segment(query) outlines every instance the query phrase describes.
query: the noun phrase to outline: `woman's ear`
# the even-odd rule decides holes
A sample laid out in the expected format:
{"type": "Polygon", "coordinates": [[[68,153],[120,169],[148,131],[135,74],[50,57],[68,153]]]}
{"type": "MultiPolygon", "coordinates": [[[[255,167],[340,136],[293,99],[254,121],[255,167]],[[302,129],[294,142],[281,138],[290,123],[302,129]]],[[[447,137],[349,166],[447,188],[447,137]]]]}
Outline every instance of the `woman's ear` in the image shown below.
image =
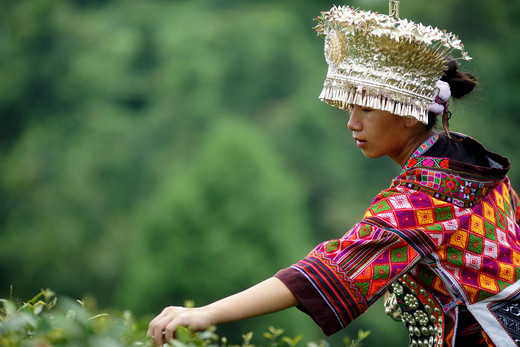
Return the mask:
{"type": "Polygon", "coordinates": [[[411,128],[416,126],[419,122],[416,118],[410,117],[405,117],[405,122],[404,120],[405,127],[411,128]]]}

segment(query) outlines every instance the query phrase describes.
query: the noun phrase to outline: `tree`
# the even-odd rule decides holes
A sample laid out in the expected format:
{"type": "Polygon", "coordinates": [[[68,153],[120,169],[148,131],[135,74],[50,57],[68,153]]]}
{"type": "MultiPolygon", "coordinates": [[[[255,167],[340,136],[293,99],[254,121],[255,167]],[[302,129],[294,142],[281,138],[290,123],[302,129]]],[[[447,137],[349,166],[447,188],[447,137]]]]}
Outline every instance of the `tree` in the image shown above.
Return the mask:
{"type": "MultiPolygon", "coordinates": [[[[273,275],[280,269],[293,263],[312,249],[305,208],[302,203],[305,192],[295,175],[288,174],[279,156],[263,135],[249,125],[224,119],[219,121],[212,127],[200,150],[192,159],[181,165],[177,163],[168,171],[159,193],[138,208],[129,222],[128,238],[132,240],[132,246],[129,250],[124,273],[125,282],[117,296],[123,298],[121,304],[139,312],[157,311],[168,305],[182,304],[185,299],[194,299],[200,304],[226,296],[237,290],[242,289],[273,275]]],[[[291,318],[282,322],[284,328],[301,331],[305,317],[291,318]]],[[[243,328],[233,330],[243,332],[252,328],[243,328]]],[[[270,317],[264,323],[279,319],[270,317]]]]}

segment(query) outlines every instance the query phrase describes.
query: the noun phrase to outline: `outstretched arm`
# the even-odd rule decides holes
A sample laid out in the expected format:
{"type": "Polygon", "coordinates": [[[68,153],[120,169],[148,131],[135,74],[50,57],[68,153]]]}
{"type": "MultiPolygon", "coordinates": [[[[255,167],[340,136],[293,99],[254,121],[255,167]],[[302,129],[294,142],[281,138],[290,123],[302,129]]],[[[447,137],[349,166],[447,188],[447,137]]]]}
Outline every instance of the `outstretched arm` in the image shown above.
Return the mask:
{"type": "Polygon", "coordinates": [[[156,317],[150,322],[147,335],[153,337],[155,344],[161,344],[168,340],[173,338],[175,330],[179,325],[192,327],[198,330],[203,330],[213,325],[245,319],[279,311],[300,304],[289,290],[279,279],[272,277],[248,289],[205,306],[197,308],[174,307],[174,306],[167,307],[156,317]]]}

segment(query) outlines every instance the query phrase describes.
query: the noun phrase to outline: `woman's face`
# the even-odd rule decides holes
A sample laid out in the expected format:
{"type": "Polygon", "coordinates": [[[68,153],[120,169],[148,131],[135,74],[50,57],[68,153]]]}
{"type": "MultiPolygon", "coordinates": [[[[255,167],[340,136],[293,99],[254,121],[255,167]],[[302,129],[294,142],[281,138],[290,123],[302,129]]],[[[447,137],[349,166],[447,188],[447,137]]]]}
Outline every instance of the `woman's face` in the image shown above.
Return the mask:
{"type": "Polygon", "coordinates": [[[377,158],[385,155],[389,157],[402,167],[406,162],[418,145],[424,141],[425,136],[417,136],[424,131],[419,131],[417,126],[418,121],[412,118],[398,116],[386,111],[376,110],[355,105],[349,107],[350,117],[347,126],[352,132],[358,146],[366,157],[373,158],[377,158]]]}

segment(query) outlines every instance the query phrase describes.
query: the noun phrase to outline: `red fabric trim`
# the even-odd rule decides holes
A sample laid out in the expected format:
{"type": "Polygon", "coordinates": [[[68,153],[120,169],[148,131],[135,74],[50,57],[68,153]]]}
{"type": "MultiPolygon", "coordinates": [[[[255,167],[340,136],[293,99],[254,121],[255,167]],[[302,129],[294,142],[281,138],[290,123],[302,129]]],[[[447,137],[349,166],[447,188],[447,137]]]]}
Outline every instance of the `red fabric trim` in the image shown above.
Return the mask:
{"type": "Polygon", "coordinates": [[[343,328],[334,313],[308,279],[296,269],[290,267],[281,270],[274,276],[283,282],[290,290],[300,303],[300,304],[297,308],[311,317],[322,330],[325,335],[329,336],[337,332],[343,328]]]}

